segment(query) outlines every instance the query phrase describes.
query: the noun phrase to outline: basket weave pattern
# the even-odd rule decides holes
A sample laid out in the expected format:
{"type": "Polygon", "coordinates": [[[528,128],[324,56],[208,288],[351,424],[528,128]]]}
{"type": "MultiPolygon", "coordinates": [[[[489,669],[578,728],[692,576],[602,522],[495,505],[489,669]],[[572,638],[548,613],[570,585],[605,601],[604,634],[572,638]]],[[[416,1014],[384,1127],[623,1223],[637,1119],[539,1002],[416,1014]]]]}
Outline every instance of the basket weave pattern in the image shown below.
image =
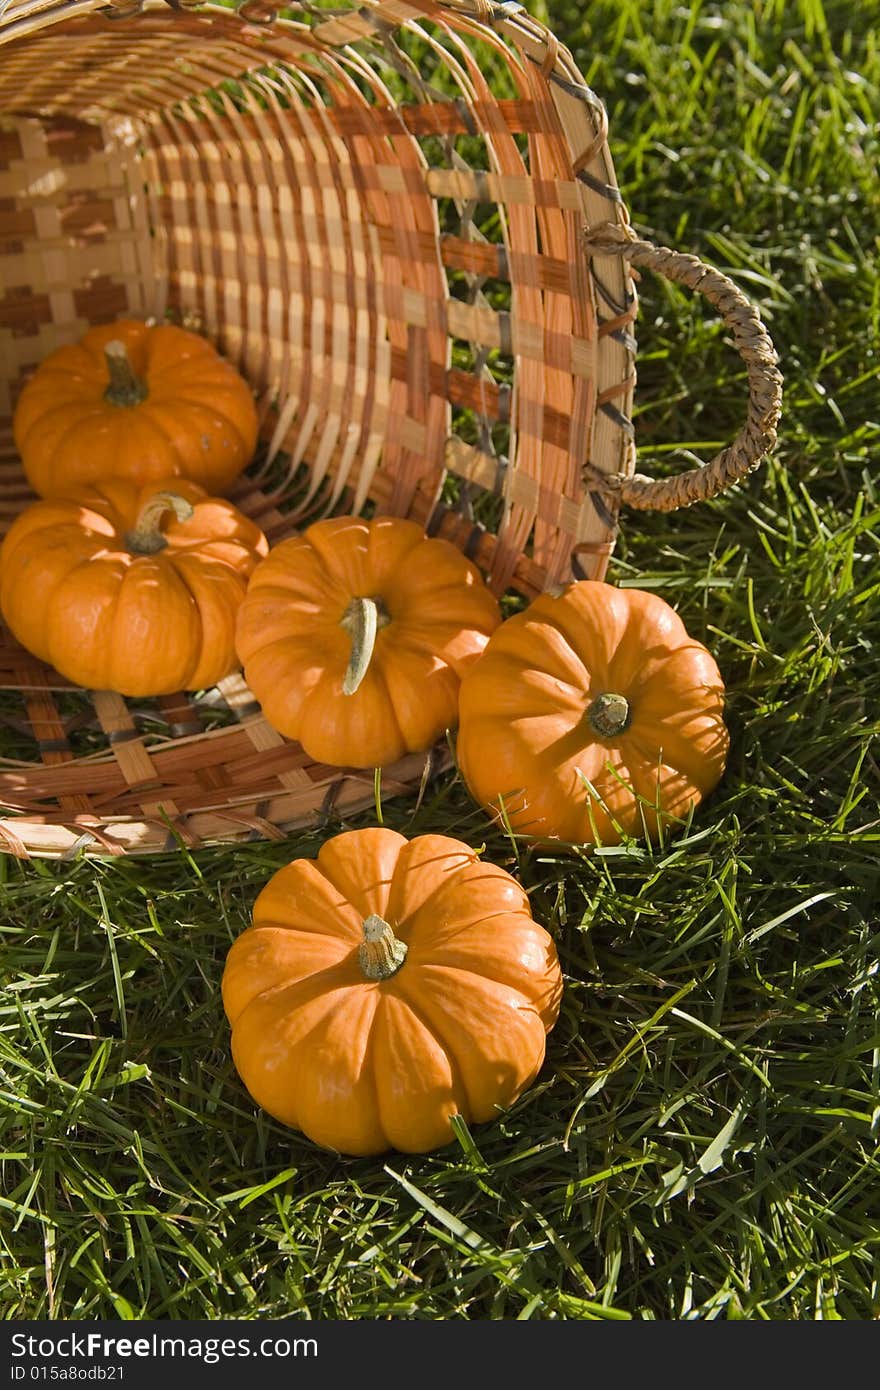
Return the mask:
{"type": "MultiPolygon", "coordinates": [[[[204,332],[253,384],[261,413],[262,452],[233,497],[274,543],[328,512],[382,512],[411,517],[476,558],[497,594],[513,588],[529,596],[578,574],[601,579],[614,543],[619,502],[636,467],[631,412],[635,355],[631,233],[608,151],[605,111],[555,37],[517,5],[488,0],[385,0],[333,11],[296,5],[293,21],[252,0],[239,13],[206,5],[195,12],[150,0],[98,6],[91,0],[13,0],[0,21],[0,505],[2,529],[31,499],[12,445],[11,416],[20,387],[49,351],[116,317],[170,318],[204,332]]],[[[16,750],[0,762],[0,840],[15,854],[118,853],[268,834],[372,802],[373,774],[316,765],[268,725],[239,674],[210,691],[141,702],[74,689],[5,636],[0,647],[0,714],[16,750]]],[[[415,786],[444,758],[436,751],[382,771],[383,794],[415,786]]],[[[747,467],[772,442],[774,402],[758,400],[747,467]]],[[[734,457],[720,486],[745,468],[734,457]]]]}

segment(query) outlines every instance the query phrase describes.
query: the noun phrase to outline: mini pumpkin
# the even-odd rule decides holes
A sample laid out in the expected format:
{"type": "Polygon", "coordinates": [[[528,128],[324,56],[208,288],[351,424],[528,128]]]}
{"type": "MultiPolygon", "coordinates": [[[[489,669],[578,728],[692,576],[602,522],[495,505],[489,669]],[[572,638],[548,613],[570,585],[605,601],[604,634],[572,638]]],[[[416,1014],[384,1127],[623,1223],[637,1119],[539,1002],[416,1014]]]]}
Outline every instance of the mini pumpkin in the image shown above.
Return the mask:
{"type": "Polygon", "coordinates": [[[22,645],[74,683],[91,689],[110,689],[129,696],[148,696],[207,687],[237,668],[234,640],[235,619],[252,569],[269,548],[261,530],[227,501],[210,497],[194,483],[176,479],[172,491],[111,480],[63,499],[37,501],[15,520],[0,549],[0,609],[9,628],[22,645]]]}
{"type": "Polygon", "coordinates": [[[661,822],[682,819],[717,784],[724,770],[729,740],[723,717],[724,686],[716,663],[705,647],[690,637],[676,612],[656,594],[583,580],[556,596],[544,595],[502,625],[462,684],[457,752],[461,773],[472,795],[497,818],[528,838],[614,845],[625,836],[656,836],[661,822]]]}
{"type": "Polygon", "coordinates": [[[470,1123],[492,1120],[533,1082],[544,1060],[546,1035],[556,1021],[563,987],[553,939],[531,917],[526,893],[506,871],[482,860],[462,842],[431,834],[408,840],[390,829],[375,827],[339,834],[322,845],[316,860],[298,859],[277,872],[261,891],[253,909],[253,924],[230,947],[222,979],[222,997],[231,1028],[234,1065],[253,1099],[278,1120],[302,1131],[318,1144],[350,1154],[368,1155],[392,1148],[422,1153],[451,1141],[450,1116],[457,1113],[470,1123]]]}
{"type": "Polygon", "coordinates": [[[251,390],[237,371],[204,337],[172,325],[150,326],[130,319],[90,329],[79,342],[56,350],[42,362],[19,396],[13,419],[14,436],[27,478],[38,495],[63,496],[73,488],[109,478],[126,479],[139,485],[179,476],[195,481],[212,493],[224,493],[251,460],[257,439],[257,414],[251,390]]]}
{"type": "Polygon", "coordinates": [[[237,623],[237,645],[245,676],[268,721],[280,732],[298,741],[313,760],[333,765],[363,767],[384,766],[411,752],[423,751],[457,721],[459,681],[479,655],[500,620],[499,606],[474,565],[454,546],[443,539],[428,539],[417,523],[392,517],[366,521],[352,516],[318,521],[298,537],[282,541],[254,571],[237,623]]]}

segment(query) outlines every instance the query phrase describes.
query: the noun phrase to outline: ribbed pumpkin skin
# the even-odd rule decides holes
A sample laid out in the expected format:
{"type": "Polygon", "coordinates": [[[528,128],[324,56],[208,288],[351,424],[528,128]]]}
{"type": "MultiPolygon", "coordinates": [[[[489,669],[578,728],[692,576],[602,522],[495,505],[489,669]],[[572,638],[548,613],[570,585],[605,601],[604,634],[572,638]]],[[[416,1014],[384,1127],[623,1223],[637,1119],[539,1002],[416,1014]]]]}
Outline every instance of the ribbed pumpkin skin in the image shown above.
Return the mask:
{"type": "Polygon", "coordinates": [[[457,721],[460,678],[482,651],[500,620],[499,606],[475,567],[448,541],[427,538],[414,522],[386,516],[371,522],[342,516],[315,523],[300,536],[281,542],[254,572],[237,624],[237,644],[246,679],[269,721],[278,731],[299,742],[312,759],[332,765],[363,767],[385,766],[410,752],[423,751],[457,721]],[[342,684],[351,651],[351,638],[340,624],[351,600],[357,597],[382,598],[392,619],[377,635],[374,655],[362,685],[354,695],[343,695],[342,684]]]}
{"type": "Polygon", "coordinates": [[[43,361],[18,398],[13,424],[14,436],[27,478],[39,496],[65,495],[71,489],[110,478],[128,480],[138,485],[178,476],[197,482],[210,493],[224,493],[253,457],[257,436],[257,415],[252,393],[240,374],[203,337],[172,325],[149,326],[131,319],[90,329],[79,343],[59,348],[43,361]],[[149,392],[144,401],[132,406],[113,405],[103,398],[110,379],[103,348],[114,339],[124,343],[134,373],[145,381],[149,392]]]}
{"type": "Polygon", "coordinates": [[[453,1140],[448,1116],[458,1111],[469,1123],[492,1120],[533,1082],[543,1062],[546,1036],[558,1015],[563,980],[552,938],[531,917],[526,894],[509,875],[454,839],[429,834],[409,841],[394,831],[377,827],[343,833],[324,843],[316,860],[300,859],[279,870],[257,896],[252,925],[230,947],[222,980],[223,1003],[232,1029],[232,1052],[237,1071],[257,1105],[322,1146],[365,1156],[392,1148],[423,1153],[453,1140]],[[375,983],[364,978],[357,956],[364,919],[374,913],[385,919],[409,949],[402,967],[390,978],[375,983]]]}
{"type": "Polygon", "coordinates": [[[659,820],[682,818],[712,790],[723,774],[730,739],[723,718],[724,685],[711,653],[690,637],[676,612],[655,594],[582,580],[554,598],[544,594],[501,626],[461,686],[457,763],[472,795],[498,818],[500,807],[514,830],[532,838],[615,845],[625,836],[656,838],[659,820]],[[587,710],[602,693],[622,695],[629,702],[631,722],[623,732],[602,738],[591,726],[587,710]]]}
{"type": "Polygon", "coordinates": [[[194,483],[174,478],[168,487],[194,506],[192,518],[180,523],[169,512],[161,526],[168,545],[155,555],[133,555],[124,542],[145,505],[160,489],[110,481],[69,498],[39,501],[17,517],[0,548],[0,610],[13,635],[27,649],[75,683],[89,689],[110,689],[129,696],[149,696],[209,686],[238,667],[234,644],[235,619],[252,569],[269,548],[262,532],[226,500],[210,497],[194,483]]]}

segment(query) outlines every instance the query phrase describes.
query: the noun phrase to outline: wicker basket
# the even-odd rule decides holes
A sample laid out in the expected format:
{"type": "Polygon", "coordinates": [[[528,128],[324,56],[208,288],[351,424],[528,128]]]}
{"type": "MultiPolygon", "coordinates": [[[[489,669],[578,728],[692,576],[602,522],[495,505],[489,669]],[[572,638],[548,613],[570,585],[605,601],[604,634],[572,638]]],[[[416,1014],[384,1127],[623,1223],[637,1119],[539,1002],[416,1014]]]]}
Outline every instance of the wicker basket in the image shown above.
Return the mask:
{"type": "MultiPolygon", "coordinates": [[[[491,0],[370,0],[340,7],[292,4],[279,19],[272,4],[250,0],[238,10],[158,0],[9,0],[0,20],[0,517],[3,527],[31,500],[12,446],[10,419],[19,388],[48,351],[117,316],[169,318],[203,330],[251,381],[260,402],[263,450],[234,497],[275,542],[324,513],[371,510],[411,516],[474,556],[499,594],[512,588],[529,596],[575,575],[603,577],[622,505],[671,509],[716,493],[754,466],[774,443],[781,389],[773,349],[755,311],[731,282],[694,260],[634,238],[609,158],[605,112],[561,43],[520,5],[491,0]],[[656,483],[636,475],[632,424],[636,306],[631,266],[652,267],[699,290],[720,310],[747,365],[750,393],[746,425],[734,443],[707,466],[656,483]]],[[[116,854],[282,833],[373,801],[373,774],[318,765],[268,725],[239,674],[210,691],[139,702],[74,688],[4,636],[0,648],[0,716],[7,753],[0,763],[0,841],[16,855],[116,854]]],[[[382,770],[382,795],[418,787],[445,756],[438,750],[382,770]]]]}

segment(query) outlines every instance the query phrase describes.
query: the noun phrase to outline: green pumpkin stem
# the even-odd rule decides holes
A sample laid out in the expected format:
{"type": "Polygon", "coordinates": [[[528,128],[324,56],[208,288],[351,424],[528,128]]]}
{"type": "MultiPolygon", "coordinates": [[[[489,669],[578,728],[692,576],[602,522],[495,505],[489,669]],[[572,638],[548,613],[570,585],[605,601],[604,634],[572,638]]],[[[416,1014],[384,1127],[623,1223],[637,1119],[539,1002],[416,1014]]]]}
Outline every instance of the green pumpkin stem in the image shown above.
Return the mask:
{"type": "Polygon", "coordinates": [[[343,680],[342,690],[345,695],[354,695],[359,688],[367,672],[374,653],[377,632],[389,623],[390,617],[381,598],[356,597],[351,600],[341,621],[341,625],[351,638],[351,656],[343,680]]]}
{"type": "Polygon", "coordinates": [[[168,542],[161,529],[161,524],[167,512],[172,511],[178,521],[183,522],[189,519],[193,514],[193,507],[188,501],[178,494],[170,492],[158,492],[142,508],[134,528],[126,534],[125,541],[127,548],[136,554],[153,555],[165,548],[168,542]]]}
{"type": "Polygon", "coordinates": [[[388,979],[400,969],[405,960],[408,948],[406,944],[395,937],[391,927],[382,917],[376,914],[370,914],[363,922],[364,939],[359,947],[358,954],[359,964],[364,975],[368,980],[377,981],[388,979]]]}
{"type": "Polygon", "coordinates": [[[587,718],[594,732],[601,737],[610,738],[625,732],[631,721],[631,711],[629,703],[625,697],[614,692],[600,693],[593,701],[587,711],[587,718]]]}
{"type": "Polygon", "coordinates": [[[125,345],[121,340],[112,340],[105,345],[104,350],[110,381],[103,398],[111,404],[121,407],[130,407],[140,404],[148,395],[147,383],[135,374],[130,362],[125,345]]]}

